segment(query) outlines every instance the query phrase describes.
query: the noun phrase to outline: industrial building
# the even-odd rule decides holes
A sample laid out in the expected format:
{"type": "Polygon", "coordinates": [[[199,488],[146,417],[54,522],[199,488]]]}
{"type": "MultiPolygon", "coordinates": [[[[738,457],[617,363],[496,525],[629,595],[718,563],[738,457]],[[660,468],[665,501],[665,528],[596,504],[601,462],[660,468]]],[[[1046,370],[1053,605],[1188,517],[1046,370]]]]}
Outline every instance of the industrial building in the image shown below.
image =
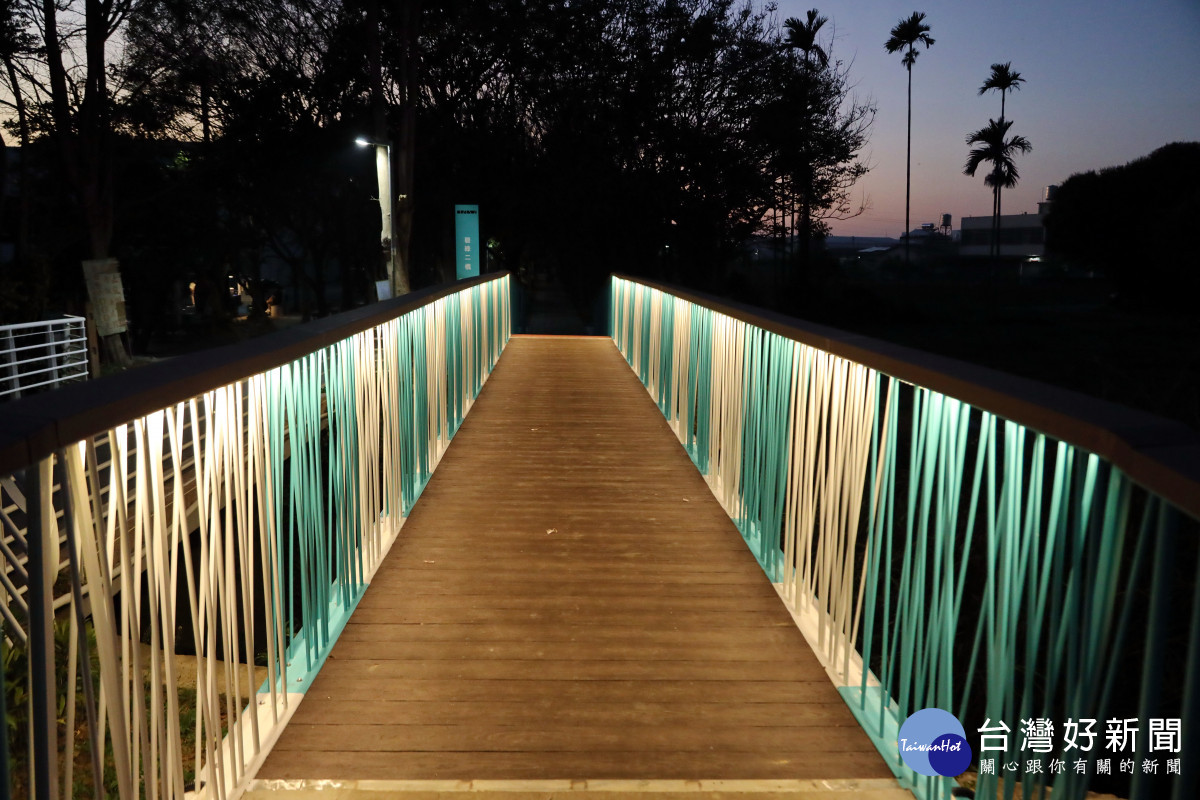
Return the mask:
{"type": "MultiPolygon", "coordinates": [[[[1044,254],[1045,229],[1044,220],[1058,187],[1053,185],[1046,187],[1036,213],[1000,215],[999,256],[1007,258],[1041,258],[1044,254]]],[[[963,217],[961,221],[961,236],[959,254],[965,256],[990,256],[992,251],[993,216],[963,217]]]]}

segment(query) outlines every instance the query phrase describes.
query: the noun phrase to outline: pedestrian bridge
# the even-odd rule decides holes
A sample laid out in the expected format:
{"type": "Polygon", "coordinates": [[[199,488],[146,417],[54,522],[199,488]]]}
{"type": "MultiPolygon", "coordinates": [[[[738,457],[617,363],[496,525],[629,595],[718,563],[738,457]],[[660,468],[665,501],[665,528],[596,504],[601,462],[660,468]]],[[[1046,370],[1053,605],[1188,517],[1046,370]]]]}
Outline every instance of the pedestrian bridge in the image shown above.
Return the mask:
{"type": "Polygon", "coordinates": [[[1120,778],[1123,797],[1195,797],[1200,717],[1200,596],[1196,586],[1197,436],[1171,423],[1007,376],[636,279],[612,278],[610,337],[511,337],[511,278],[502,274],[431,290],[251,342],[10,404],[0,424],[6,642],[25,669],[27,726],[6,738],[6,784],[30,796],[210,797],[567,796],[870,798],[949,797],[952,779],[917,775],[898,756],[897,729],[916,710],[934,706],[957,714],[973,749],[984,726],[1006,721],[1014,736],[1007,752],[976,752],[969,768],[983,797],[1019,783],[1025,796],[1080,797],[1103,777],[1091,752],[1082,769],[1052,770],[1070,748],[1023,752],[1022,718],[1177,720],[1185,733],[1172,751],[1147,735],[1131,746],[1139,764],[1163,753],[1164,767],[1120,778]],[[1168,755],[1186,767],[1166,775],[1168,755]]]}

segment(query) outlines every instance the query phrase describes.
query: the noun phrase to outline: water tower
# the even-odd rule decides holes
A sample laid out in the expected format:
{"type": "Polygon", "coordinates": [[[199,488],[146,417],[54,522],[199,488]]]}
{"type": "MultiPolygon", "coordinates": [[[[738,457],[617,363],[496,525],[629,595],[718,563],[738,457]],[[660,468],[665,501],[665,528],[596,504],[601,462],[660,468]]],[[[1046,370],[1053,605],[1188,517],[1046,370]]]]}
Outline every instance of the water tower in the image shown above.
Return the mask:
{"type": "Polygon", "coordinates": [[[940,233],[948,238],[952,237],[952,218],[950,213],[943,213],[941,216],[941,224],[939,230],[940,233]]]}
{"type": "Polygon", "coordinates": [[[1049,185],[1044,188],[1041,201],[1038,204],[1038,213],[1044,215],[1048,213],[1059,189],[1059,185],[1049,185]]]}

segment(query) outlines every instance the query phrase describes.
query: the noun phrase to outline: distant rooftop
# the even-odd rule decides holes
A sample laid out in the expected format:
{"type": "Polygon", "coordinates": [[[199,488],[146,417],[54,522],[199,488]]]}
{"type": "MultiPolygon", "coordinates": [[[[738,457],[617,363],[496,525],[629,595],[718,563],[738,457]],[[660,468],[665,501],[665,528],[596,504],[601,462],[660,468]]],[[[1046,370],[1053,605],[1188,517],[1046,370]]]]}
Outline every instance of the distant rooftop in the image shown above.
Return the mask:
{"type": "Polygon", "coordinates": [[[828,236],[825,241],[825,248],[831,250],[853,249],[858,250],[868,248],[886,248],[894,246],[900,243],[899,239],[888,237],[844,236],[828,236]]]}

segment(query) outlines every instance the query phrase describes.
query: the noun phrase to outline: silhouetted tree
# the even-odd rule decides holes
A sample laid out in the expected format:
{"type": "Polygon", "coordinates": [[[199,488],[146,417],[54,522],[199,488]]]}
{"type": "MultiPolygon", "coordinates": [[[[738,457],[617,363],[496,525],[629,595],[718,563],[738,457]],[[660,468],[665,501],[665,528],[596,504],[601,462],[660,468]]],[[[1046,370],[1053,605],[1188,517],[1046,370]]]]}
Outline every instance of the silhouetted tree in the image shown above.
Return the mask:
{"type": "MultiPolygon", "coordinates": [[[[768,13],[740,0],[528,0],[462,0],[397,4],[366,0],[210,0],[143,0],[119,20],[126,47],[107,73],[114,86],[109,126],[121,143],[118,180],[130,180],[127,200],[113,207],[120,225],[111,245],[137,271],[170,260],[170,270],[206,273],[214,286],[232,273],[252,275],[265,255],[292,265],[292,283],[324,311],[322,272],[339,276],[349,298],[379,255],[370,235],[355,243],[374,215],[368,157],[351,144],[356,134],[378,135],[378,115],[395,147],[399,229],[410,215],[413,283],[450,277],[453,203],[480,202],[484,234],[512,268],[530,262],[559,269],[581,300],[614,267],[711,285],[772,208],[777,180],[800,207],[798,231],[806,242],[826,231],[824,220],[850,211],[849,189],[867,167],[858,159],[873,109],[852,96],[845,68],[819,39],[823,19],[815,11],[786,33],[768,13]],[[177,215],[152,206],[165,193],[188,198],[177,215]],[[187,254],[167,257],[172,240],[187,254]]],[[[27,114],[32,140],[54,127],[51,107],[38,103],[27,114]]],[[[31,84],[33,60],[14,63],[27,98],[52,96],[31,84]]],[[[406,248],[409,235],[397,231],[396,242],[406,248]]]]}
{"type": "MultiPolygon", "coordinates": [[[[793,17],[785,20],[784,29],[786,34],[785,45],[791,50],[800,50],[804,55],[803,69],[806,74],[801,84],[804,88],[800,103],[804,105],[800,113],[804,122],[800,132],[801,143],[807,142],[809,138],[807,121],[810,102],[808,87],[814,67],[814,57],[817,65],[824,67],[828,62],[828,54],[818,41],[818,34],[828,21],[826,17],[820,15],[819,10],[814,8],[807,11],[805,21],[793,17]]],[[[802,173],[799,183],[803,190],[800,195],[801,205],[800,240],[800,254],[801,272],[806,271],[811,251],[811,203],[808,188],[811,181],[811,166],[808,158],[800,158],[802,173]]],[[[794,212],[794,207],[789,210],[789,218],[794,212]]]]}
{"type": "Polygon", "coordinates": [[[969,154],[963,173],[973,177],[981,164],[988,163],[993,165],[985,177],[985,184],[993,188],[993,210],[992,241],[994,257],[999,255],[1000,218],[1001,205],[999,196],[1004,188],[1013,188],[1020,178],[1013,157],[1018,153],[1024,154],[1032,151],[1032,145],[1021,135],[1005,138],[1013,123],[1002,118],[998,120],[989,120],[989,125],[968,134],[966,138],[967,144],[974,147],[969,154]]]}
{"type": "Polygon", "coordinates": [[[288,297],[306,313],[323,314],[333,309],[325,288],[331,280],[341,284],[344,305],[360,301],[372,277],[378,257],[378,233],[374,249],[347,236],[362,232],[372,213],[374,182],[367,178],[372,161],[352,143],[355,136],[368,133],[369,93],[362,9],[330,0],[211,2],[201,7],[187,0],[157,0],[157,9],[130,26],[130,75],[146,76],[151,113],[142,114],[145,133],[200,143],[189,156],[190,191],[206,194],[221,214],[202,223],[223,233],[201,268],[212,282],[224,282],[227,272],[243,275],[254,285],[263,256],[279,260],[290,272],[288,297]],[[238,249],[215,246],[236,243],[238,249]]]}
{"type": "Polygon", "coordinates": [[[817,36],[823,26],[828,22],[828,18],[821,16],[818,9],[809,9],[804,21],[794,17],[785,20],[784,27],[786,34],[786,44],[789,48],[802,50],[806,61],[812,61],[814,57],[819,65],[823,66],[828,63],[828,53],[818,42],[817,36]]]}
{"type": "MultiPolygon", "coordinates": [[[[1020,73],[1011,69],[1011,62],[991,64],[991,74],[977,92],[981,96],[989,91],[999,91],[1001,95],[1001,114],[998,121],[1002,122],[1006,119],[1005,112],[1005,101],[1007,92],[1019,90],[1020,84],[1026,81],[1020,73]]],[[[993,211],[995,236],[993,240],[994,255],[999,256],[999,218],[1002,214],[1001,207],[1001,187],[997,185],[993,200],[993,211]]]]}
{"type": "MultiPolygon", "coordinates": [[[[15,133],[20,147],[27,148],[31,140],[29,114],[25,97],[25,84],[18,76],[18,67],[37,52],[37,38],[30,33],[31,21],[28,7],[16,0],[0,0],[0,64],[3,68],[2,81],[7,84],[7,97],[0,101],[16,118],[10,117],[6,124],[7,129],[15,133]]],[[[29,153],[27,149],[17,165],[18,216],[15,228],[15,260],[23,260],[29,257],[29,153]]],[[[9,304],[0,297],[0,315],[6,316],[19,308],[38,314],[44,297],[36,296],[41,292],[32,292],[26,282],[30,270],[14,270],[11,278],[3,282],[23,286],[25,296],[9,304]]],[[[8,186],[11,168],[6,146],[0,156],[0,186],[8,186]]],[[[0,221],[4,218],[5,198],[0,198],[0,221]]]]}
{"type": "Polygon", "coordinates": [[[1195,299],[1200,290],[1200,275],[1192,264],[1190,234],[1200,213],[1200,142],[1179,142],[1166,145],[1145,156],[1123,165],[1072,175],[1061,185],[1045,220],[1047,252],[1077,267],[1100,270],[1112,280],[1123,302],[1184,310],[1194,314],[1195,299]],[[1153,203],[1138,203],[1136,198],[1153,198],[1153,203]],[[1119,224],[1114,209],[1121,209],[1119,224]]]}
{"type": "Polygon", "coordinates": [[[783,122],[782,136],[777,144],[784,175],[781,185],[790,187],[792,196],[800,199],[800,219],[795,231],[799,239],[799,273],[806,274],[813,256],[812,244],[828,234],[828,220],[849,218],[865,211],[866,199],[856,204],[850,202],[850,189],[869,169],[858,156],[864,145],[875,111],[872,101],[859,99],[852,91],[847,66],[833,55],[832,41],[822,45],[817,35],[828,21],[812,8],[804,21],[793,18],[784,22],[784,45],[791,51],[800,50],[805,56],[797,65],[788,60],[778,99],[775,123],[783,122]]]}
{"type": "Polygon", "coordinates": [[[1020,73],[1011,69],[1011,62],[997,63],[991,65],[991,74],[977,92],[981,96],[990,90],[1000,91],[1002,102],[1000,120],[1005,119],[1005,100],[1007,92],[1019,90],[1020,84],[1026,81],[1020,73]]]}
{"type": "MultiPolygon", "coordinates": [[[[41,93],[49,100],[41,119],[42,130],[52,131],[60,149],[62,170],[78,204],[82,218],[88,257],[99,260],[110,257],[114,222],[114,103],[108,63],[109,44],[135,9],[136,0],[118,0],[57,3],[53,0],[43,0],[38,11],[45,70],[26,70],[26,78],[40,85],[41,93]],[[71,23],[60,31],[59,15],[71,18],[71,23]]],[[[109,360],[121,366],[129,362],[128,352],[119,335],[102,336],[103,351],[109,360]]]]}
{"type": "MultiPolygon", "coordinates": [[[[428,70],[424,77],[422,153],[462,159],[480,156],[479,169],[458,179],[441,170],[442,180],[421,192],[480,186],[488,176],[504,194],[494,208],[544,264],[551,258],[594,281],[615,266],[702,282],[710,280],[738,243],[756,229],[771,200],[770,149],[757,127],[763,105],[777,97],[783,61],[766,16],[734,2],[592,2],[562,4],[548,2],[477,4],[430,8],[421,34],[428,70]],[[523,221],[509,216],[509,208],[522,211],[523,221]]],[[[436,167],[437,158],[426,158],[425,166],[436,167]]]]}
{"type": "Polygon", "coordinates": [[[904,50],[902,62],[908,72],[908,102],[906,164],[906,205],[905,228],[905,261],[909,260],[910,203],[911,193],[911,155],[912,69],[918,55],[915,45],[923,43],[927,49],[936,41],[927,35],[931,27],[924,23],[925,13],[914,11],[910,17],[902,20],[894,26],[884,47],[889,54],[904,50]]]}

